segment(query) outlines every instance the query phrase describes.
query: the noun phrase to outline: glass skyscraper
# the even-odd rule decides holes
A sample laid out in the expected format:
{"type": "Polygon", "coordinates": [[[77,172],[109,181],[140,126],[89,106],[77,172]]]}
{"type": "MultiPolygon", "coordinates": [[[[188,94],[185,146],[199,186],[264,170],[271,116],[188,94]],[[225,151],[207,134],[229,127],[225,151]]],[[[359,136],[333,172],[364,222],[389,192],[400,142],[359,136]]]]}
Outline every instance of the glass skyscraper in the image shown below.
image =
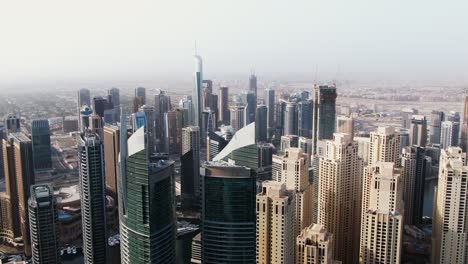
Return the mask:
{"type": "Polygon", "coordinates": [[[141,263],[175,263],[175,239],[176,233],[174,162],[166,160],[159,160],[154,162],[148,160],[147,149],[144,143],[144,129],[140,128],[128,141],[128,156],[126,160],[126,175],[121,179],[126,182],[121,186],[125,186],[123,190],[126,194],[126,202],[119,205],[121,240],[121,249],[122,263],[136,264],[141,263]]]}
{"type": "Polygon", "coordinates": [[[97,134],[93,133],[87,129],[81,136],[78,143],[79,159],[79,174],[80,190],[83,244],[83,252],[85,263],[90,264],[105,264],[107,257],[106,251],[107,249],[106,223],[105,196],[105,179],[104,168],[103,145],[101,140],[97,134]]]}
{"type": "Polygon", "coordinates": [[[216,162],[209,162],[203,165],[201,169],[202,181],[202,263],[208,264],[227,263],[255,263],[256,259],[256,224],[255,205],[256,183],[250,169],[242,166],[232,165],[221,161],[216,162]]]}
{"type": "Polygon", "coordinates": [[[37,169],[47,169],[52,168],[51,151],[50,136],[50,132],[48,120],[33,120],[31,126],[32,148],[33,152],[34,168],[37,169]]]}
{"type": "Polygon", "coordinates": [[[327,139],[332,139],[335,131],[336,119],[336,102],[337,94],[336,87],[332,86],[314,86],[314,97],[313,120],[313,152],[316,153],[317,143],[318,140],[327,139]]]}

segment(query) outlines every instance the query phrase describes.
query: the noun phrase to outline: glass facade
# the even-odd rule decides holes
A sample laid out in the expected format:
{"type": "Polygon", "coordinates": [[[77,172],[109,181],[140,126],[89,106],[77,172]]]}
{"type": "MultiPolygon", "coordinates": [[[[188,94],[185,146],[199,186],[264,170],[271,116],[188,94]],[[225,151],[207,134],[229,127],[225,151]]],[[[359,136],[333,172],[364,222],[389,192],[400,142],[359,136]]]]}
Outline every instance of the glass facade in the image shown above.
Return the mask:
{"type": "Polygon", "coordinates": [[[126,177],[127,195],[127,204],[125,214],[121,217],[122,249],[122,263],[129,263],[133,264],[144,263],[175,263],[175,223],[174,170],[172,161],[165,161],[161,160],[156,163],[148,163],[145,149],[144,149],[128,157],[126,165],[127,171],[126,177]]]}
{"type": "Polygon", "coordinates": [[[255,263],[256,257],[256,227],[255,204],[255,179],[251,175],[250,169],[243,167],[224,164],[223,166],[215,165],[206,165],[202,170],[203,205],[202,216],[202,262],[207,264],[214,263],[255,263]]]}

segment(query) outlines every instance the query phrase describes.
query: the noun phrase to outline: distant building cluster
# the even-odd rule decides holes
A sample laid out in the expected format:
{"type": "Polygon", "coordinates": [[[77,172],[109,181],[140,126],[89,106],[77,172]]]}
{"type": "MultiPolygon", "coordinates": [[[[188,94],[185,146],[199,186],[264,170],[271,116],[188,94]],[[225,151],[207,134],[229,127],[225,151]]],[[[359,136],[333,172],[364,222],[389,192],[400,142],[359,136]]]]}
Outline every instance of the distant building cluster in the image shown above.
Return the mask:
{"type": "MultiPolygon", "coordinates": [[[[33,263],[62,263],[68,255],[79,254],[85,263],[207,263],[275,263],[306,264],[403,263],[404,259],[435,263],[467,263],[468,143],[468,93],[464,98],[464,114],[434,110],[425,114],[415,109],[403,109],[396,115],[337,103],[338,89],[335,85],[314,85],[310,90],[291,94],[259,84],[255,73],[249,77],[246,91],[231,95],[227,86],[218,85],[204,76],[202,58],[196,54],[192,92],[173,103],[170,92],[158,89],[153,97],[145,87],[137,87],[125,106],[118,88],[109,89],[106,96],[92,96],[89,89],[80,89],[77,94],[76,115],[50,119],[22,120],[18,114],[7,114],[0,129],[0,178],[4,178],[5,190],[0,193],[0,243],[33,263]],[[376,119],[389,117],[395,125],[382,124],[376,119]],[[437,181],[434,197],[430,196],[435,191],[427,187],[430,181],[437,181]],[[427,204],[435,209],[430,215],[425,210],[427,204]]],[[[409,95],[400,95],[398,100],[417,100],[409,95]]]]}

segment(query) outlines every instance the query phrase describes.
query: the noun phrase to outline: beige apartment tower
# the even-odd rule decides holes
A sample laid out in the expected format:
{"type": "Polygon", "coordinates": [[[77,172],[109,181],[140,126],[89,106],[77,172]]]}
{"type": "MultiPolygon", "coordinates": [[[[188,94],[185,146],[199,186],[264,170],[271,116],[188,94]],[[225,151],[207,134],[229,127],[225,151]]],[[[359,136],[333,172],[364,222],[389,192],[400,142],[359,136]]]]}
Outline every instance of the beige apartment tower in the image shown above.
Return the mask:
{"type": "Polygon", "coordinates": [[[362,190],[362,217],[364,217],[365,211],[369,207],[370,191],[372,179],[377,169],[374,165],[378,162],[393,162],[396,168],[400,166],[400,155],[401,151],[400,140],[400,134],[392,127],[378,127],[376,131],[370,133],[370,140],[368,154],[368,165],[363,169],[362,190]]]}
{"type": "Polygon", "coordinates": [[[346,263],[357,263],[359,256],[359,248],[361,200],[361,183],[363,161],[358,157],[358,144],[352,140],[350,134],[334,133],[334,139],[326,141],[327,149],[325,156],[320,158],[319,173],[318,222],[322,225],[330,232],[334,235],[335,241],[333,249],[333,253],[336,259],[346,263]]]}
{"type": "Polygon", "coordinates": [[[361,206],[361,194],[362,160],[358,155],[358,144],[352,140],[351,135],[340,133],[335,133],[332,140],[327,140],[327,151],[324,157],[320,157],[319,177],[318,224],[322,225],[330,232],[334,235],[335,241],[333,249],[333,253],[336,259],[346,263],[357,263],[359,255],[359,236],[361,217],[360,218],[361,206]]]}
{"type": "Polygon", "coordinates": [[[256,227],[257,232],[256,243],[256,252],[257,264],[294,264],[294,217],[295,209],[294,192],[286,189],[286,185],[278,182],[270,181],[262,182],[262,191],[256,197],[256,210],[257,214],[256,227]]]}
{"type": "Polygon", "coordinates": [[[294,237],[299,236],[300,231],[312,223],[312,186],[309,182],[308,177],[309,159],[306,153],[305,154],[301,148],[290,148],[285,150],[285,153],[281,155],[273,155],[272,162],[272,177],[274,181],[285,184],[286,189],[294,191],[295,205],[295,214],[294,237]]]}
{"type": "Polygon", "coordinates": [[[388,162],[377,162],[375,165],[376,170],[372,178],[369,207],[364,209],[365,212],[361,222],[360,259],[360,263],[367,263],[396,264],[400,263],[401,252],[402,248],[403,214],[404,210],[403,205],[403,188],[399,170],[394,167],[394,163],[388,162]]]}
{"type": "Polygon", "coordinates": [[[432,264],[455,264],[468,263],[468,243],[467,218],[468,210],[467,206],[468,200],[468,185],[468,167],[466,163],[466,154],[458,147],[451,147],[441,152],[439,167],[439,178],[435,197],[434,206],[432,244],[432,264]]]}
{"type": "Polygon", "coordinates": [[[333,250],[334,244],[333,235],[326,230],[323,225],[313,224],[301,231],[300,235],[296,238],[296,255],[297,259],[296,264],[340,264],[341,262],[333,259],[333,250]]]}

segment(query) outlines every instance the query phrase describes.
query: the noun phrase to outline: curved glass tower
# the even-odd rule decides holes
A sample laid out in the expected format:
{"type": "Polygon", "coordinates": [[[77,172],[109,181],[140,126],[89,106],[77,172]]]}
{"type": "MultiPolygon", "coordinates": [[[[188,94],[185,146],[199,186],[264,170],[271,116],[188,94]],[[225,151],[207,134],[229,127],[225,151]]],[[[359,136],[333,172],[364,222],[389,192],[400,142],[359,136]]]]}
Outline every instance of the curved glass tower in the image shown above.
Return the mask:
{"type": "Polygon", "coordinates": [[[202,184],[202,263],[208,264],[223,263],[255,263],[256,259],[256,224],[255,205],[256,193],[255,180],[249,168],[241,166],[232,165],[221,161],[216,162],[208,162],[201,167],[202,184]]]}
{"type": "Polygon", "coordinates": [[[142,127],[128,139],[128,156],[126,160],[126,176],[122,177],[124,190],[126,203],[119,203],[121,240],[121,253],[122,263],[136,264],[141,263],[175,263],[175,243],[176,233],[175,198],[174,161],[160,160],[153,162],[148,162],[147,149],[144,143],[144,128],[142,127]]]}

